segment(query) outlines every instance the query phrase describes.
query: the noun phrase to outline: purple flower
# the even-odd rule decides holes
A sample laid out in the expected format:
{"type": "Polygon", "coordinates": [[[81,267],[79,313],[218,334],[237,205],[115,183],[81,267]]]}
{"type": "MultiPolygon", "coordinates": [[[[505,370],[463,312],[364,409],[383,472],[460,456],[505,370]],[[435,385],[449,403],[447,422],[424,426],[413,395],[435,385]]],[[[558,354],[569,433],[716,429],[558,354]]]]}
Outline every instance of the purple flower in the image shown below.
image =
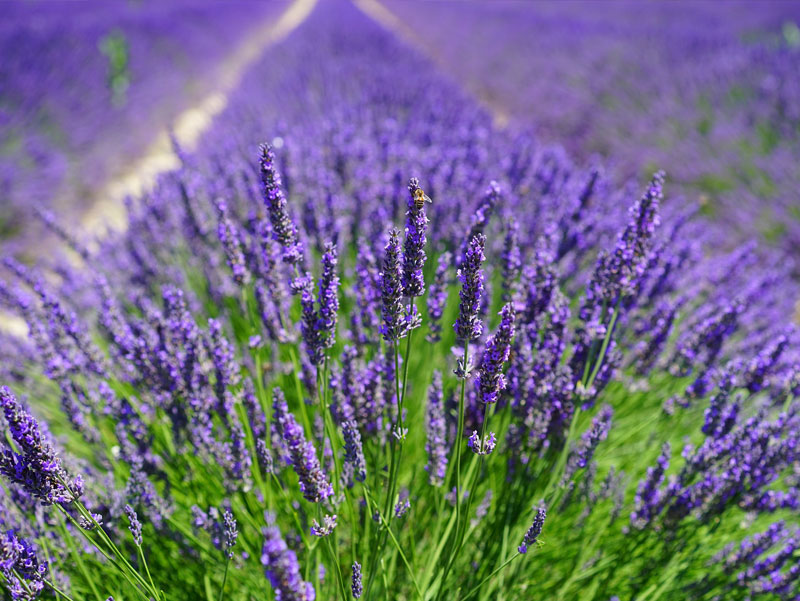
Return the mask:
{"type": "Polygon", "coordinates": [[[362,584],[362,579],[361,564],[355,561],[352,566],[351,587],[351,591],[354,599],[360,599],[363,591],[362,584]]]}
{"type": "Polygon", "coordinates": [[[496,403],[500,392],[506,388],[506,381],[502,371],[504,365],[509,357],[512,339],[514,335],[515,311],[511,303],[506,303],[500,312],[501,322],[496,333],[487,342],[475,384],[481,403],[496,403]]]}
{"type": "Polygon", "coordinates": [[[345,462],[352,466],[353,472],[353,476],[357,482],[364,482],[366,479],[366,464],[363,452],[361,437],[357,423],[351,420],[343,423],[342,426],[345,445],[345,462]]]}
{"type": "Polygon", "coordinates": [[[4,578],[6,587],[14,601],[34,601],[45,588],[44,580],[47,574],[48,564],[38,560],[35,548],[24,538],[17,535],[14,530],[9,530],[0,535],[0,573],[4,578]]]}
{"type": "Polygon", "coordinates": [[[417,202],[417,195],[425,195],[420,188],[418,178],[412,178],[408,184],[409,196],[406,218],[405,239],[403,257],[403,289],[405,297],[414,297],[422,295],[424,291],[423,269],[426,258],[425,250],[426,238],[425,233],[427,228],[428,220],[425,214],[424,202],[417,202]]]}
{"type": "Polygon", "coordinates": [[[428,458],[425,468],[429,475],[429,483],[434,486],[441,486],[445,478],[448,460],[447,437],[447,426],[444,411],[442,384],[442,377],[440,371],[435,371],[429,392],[426,416],[426,444],[425,448],[428,458]]]}
{"type": "Polygon", "coordinates": [[[540,506],[537,510],[536,514],[530,527],[524,535],[522,544],[518,548],[519,553],[526,554],[529,546],[535,544],[542,531],[546,516],[546,510],[544,506],[540,506]]]}
{"type": "Polygon", "coordinates": [[[142,526],[135,511],[131,506],[126,504],[124,508],[124,511],[128,518],[129,522],[129,529],[134,539],[134,543],[138,546],[142,546],[142,526]]]}
{"type": "Polygon", "coordinates": [[[319,281],[318,292],[318,318],[316,328],[319,347],[323,353],[332,347],[335,341],[335,337],[339,304],[338,294],[339,286],[339,278],[337,272],[338,257],[336,246],[329,242],[325,247],[322,257],[322,273],[319,281]]]}
{"type": "Polygon", "coordinates": [[[330,535],[337,525],[337,515],[325,515],[323,518],[323,522],[321,526],[315,518],[313,521],[310,530],[311,536],[322,537],[330,535]]]}
{"type": "Polygon", "coordinates": [[[311,583],[302,580],[300,569],[295,552],[288,548],[277,527],[270,527],[265,530],[265,540],[262,550],[261,562],[265,569],[265,573],[270,582],[275,594],[276,601],[315,601],[315,591],[311,583]]]}
{"type": "Polygon", "coordinates": [[[457,274],[458,278],[462,285],[460,296],[459,315],[454,325],[458,341],[470,341],[478,339],[482,332],[482,324],[478,316],[484,277],[481,266],[485,259],[484,248],[486,239],[483,234],[478,234],[469,241],[462,264],[457,274]]]}
{"type": "Polygon", "coordinates": [[[283,250],[283,261],[292,264],[300,263],[302,257],[301,247],[298,239],[296,227],[289,216],[286,199],[281,188],[281,178],[275,165],[275,158],[271,147],[263,143],[260,147],[260,170],[263,189],[264,199],[273,234],[273,239],[279,243],[283,250]]]}
{"type": "Polygon", "coordinates": [[[313,444],[306,440],[302,427],[298,423],[290,412],[280,389],[274,389],[273,416],[276,422],[278,432],[281,436],[286,447],[289,460],[299,479],[300,489],[305,499],[310,502],[320,502],[333,494],[333,489],[322,470],[313,444]]]}
{"type": "Polygon", "coordinates": [[[8,447],[3,449],[0,455],[0,471],[13,482],[17,483],[27,492],[37,498],[45,505],[70,503],[82,494],[82,480],[80,476],[70,482],[67,474],[53,448],[43,435],[36,420],[22,408],[9,388],[2,386],[0,390],[0,402],[11,436],[19,450],[17,452],[8,447]]]}
{"type": "Polygon", "coordinates": [[[473,431],[472,435],[468,438],[468,447],[477,455],[488,455],[492,453],[496,446],[496,437],[494,432],[490,432],[481,439],[477,431],[473,431]]]}
{"type": "Polygon", "coordinates": [[[603,405],[599,413],[593,419],[590,427],[583,435],[569,455],[563,479],[564,483],[568,482],[578,470],[586,467],[591,461],[595,451],[600,442],[607,438],[611,425],[611,420],[613,412],[609,405],[603,405]]]}
{"type": "Polygon", "coordinates": [[[644,528],[660,512],[663,506],[663,493],[660,488],[669,465],[671,449],[669,443],[664,443],[655,466],[648,467],[646,477],[639,483],[634,501],[635,509],[630,515],[631,523],[637,528],[644,528]]]}
{"type": "Polygon", "coordinates": [[[244,255],[242,251],[240,236],[228,213],[227,203],[223,199],[218,199],[216,203],[218,212],[219,222],[217,232],[225,254],[227,263],[233,274],[233,280],[240,286],[246,285],[250,280],[250,274],[247,268],[244,255]]]}
{"type": "Polygon", "coordinates": [[[448,295],[448,282],[447,273],[452,261],[452,255],[448,252],[444,252],[439,258],[433,281],[429,286],[427,300],[428,317],[429,329],[430,331],[426,338],[430,342],[436,342],[440,340],[442,328],[441,321],[444,311],[448,295]]]}
{"type": "Polygon", "coordinates": [[[229,509],[225,509],[223,513],[224,537],[224,552],[229,559],[233,558],[233,548],[236,544],[238,536],[237,522],[232,513],[229,509]]]}
{"type": "Polygon", "coordinates": [[[399,232],[394,228],[389,235],[389,240],[385,248],[385,254],[383,264],[383,269],[380,275],[382,324],[380,330],[386,342],[392,342],[404,337],[408,331],[408,325],[403,304],[403,297],[402,272],[400,260],[399,232]]]}

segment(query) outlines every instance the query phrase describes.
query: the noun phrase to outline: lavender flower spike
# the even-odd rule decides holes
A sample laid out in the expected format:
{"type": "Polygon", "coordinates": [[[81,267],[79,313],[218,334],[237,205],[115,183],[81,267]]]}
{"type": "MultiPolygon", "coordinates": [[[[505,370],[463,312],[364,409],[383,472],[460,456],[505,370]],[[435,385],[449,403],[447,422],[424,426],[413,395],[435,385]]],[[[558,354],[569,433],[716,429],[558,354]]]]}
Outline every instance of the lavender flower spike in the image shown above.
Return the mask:
{"type": "Polygon", "coordinates": [[[41,433],[38,423],[30,414],[25,411],[8,387],[0,387],[0,404],[7,422],[11,436],[20,452],[5,447],[0,454],[0,472],[46,505],[57,503],[70,503],[82,495],[83,481],[80,476],[69,483],[67,474],[53,448],[41,433]]]}
{"type": "Polygon", "coordinates": [[[227,263],[232,272],[234,282],[240,286],[246,285],[250,280],[250,274],[247,268],[245,258],[242,249],[240,237],[239,233],[236,228],[228,213],[227,203],[220,198],[216,203],[219,220],[217,232],[225,254],[227,263]]]}
{"type": "Polygon", "coordinates": [[[138,518],[136,511],[129,505],[125,505],[124,511],[128,518],[129,522],[129,529],[134,539],[134,543],[138,546],[142,546],[142,525],[138,518]]]}
{"type": "Polygon", "coordinates": [[[298,424],[293,415],[288,412],[288,407],[279,388],[275,390],[273,408],[278,431],[286,444],[290,462],[298,476],[300,484],[300,489],[305,499],[310,502],[318,502],[325,499],[333,494],[333,489],[322,470],[316,453],[313,444],[306,440],[302,427],[298,424]]]}
{"type": "Polygon", "coordinates": [[[479,338],[482,332],[482,324],[478,315],[484,278],[481,266],[485,259],[484,252],[486,237],[482,234],[477,234],[469,242],[462,265],[458,272],[458,278],[462,285],[460,296],[459,315],[454,325],[458,341],[471,341],[479,338]]]}
{"type": "Polygon", "coordinates": [[[354,599],[358,599],[361,597],[363,590],[362,585],[362,581],[361,564],[355,561],[352,567],[352,578],[351,591],[354,599]]]}
{"type": "Polygon", "coordinates": [[[317,326],[317,340],[322,352],[332,347],[335,340],[335,334],[339,304],[338,296],[339,280],[337,273],[337,250],[333,244],[327,243],[322,256],[322,274],[319,281],[318,294],[318,300],[319,308],[317,326]]]}
{"type": "Polygon", "coordinates": [[[270,582],[275,593],[275,601],[315,601],[315,591],[311,583],[303,581],[296,554],[288,548],[277,527],[266,528],[261,560],[265,573],[270,582]]]}
{"type": "Polygon", "coordinates": [[[298,240],[297,230],[289,215],[287,207],[287,201],[281,188],[281,178],[275,165],[275,158],[271,147],[264,143],[260,147],[260,169],[265,203],[273,233],[273,239],[283,247],[283,261],[290,264],[296,264],[300,262],[301,256],[300,244],[298,240]]]}
{"type": "Polygon", "coordinates": [[[223,514],[224,532],[224,551],[227,558],[232,559],[233,557],[233,548],[236,544],[238,537],[238,533],[237,522],[230,510],[226,509],[223,514]]]}
{"type": "Polygon", "coordinates": [[[434,372],[428,400],[427,415],[427,439],[425,449],[428,456],[428,461],[425,467],[429,474],[429,483],[434,486],[441,486],[445,478],[448,460],[447,437],[447,427],[444,410],[442,384],[442,377],[439,371],[434,372]]]}
{"type": "Polygon", "coordinates": [[[485,403],[496,403],[500,392],[505,389],[506,385],[505,377],[502,372],[503,365],[509,359],[511,343],[515,329],[515,312],[512,303],[506,303],[500,312],[501,322],[496,333],[487,341],[478,377],[475,384],[480,400],[485,403]]]}
{"type": "Polygon", "coordinates": [[[383,265],[383,270],[380,275],[382,318],[382,324],[380,330],[386,342],[392,342],[404,337],[408,333],[407,322],[404,314],[403,297],[402,272],[400,262],[399,232],[394,228],[389,235],[389,240],[385,248],[385,253],[383,265]]]}
{"type": "Polygon", "coordinates": [[[361,436],[356,422],[352,420],[343,423],[342,426],[345,445],[345,462],[352,466],[355,480],[363,483],[366,479],[366,462],[363,452],[361,436]]]}
{"type": "Polygon", "coordinates": [[[411,178],[408,186],[409,196],[405,231],[406,235],[403,256],[403,286],[405,296],[412,297],[421,296],[424,292],[423,268],[426,258],[426,254],[424,249],[426,242],[426,232],[428,220],[425,214],[425,195],[420,187],[418,178],[411,178]]]}
{"type": "Polygon", "coordinates": [[[430,342],[434,343],[440,341],[442,328],[441,321],[447,299],[447,272],[452,260],[452,255],[448,252],[444,252],[439,258],[433,282],[429,285],[427,300],[429,333],[426,339],[430,342]]]}
{"type": "Polygon", "coordinates": [[[477,431],[473,431],[472,435],[468,438],[468,446],[476,455],[488,455],[492,453],[496,446],[496,436],[494,432],[491,432],[482,439],[481,438],[477,431]]]}
{"type": "Polygon", "coordinates": [[[544,506],[540,506],[537,510],[537,512],[530,527],[524,536],[522,544],[518,548],[519,553],[526,554],[528,549],[528,546],[536,543],[542,531],[546,516],[546,510],[544,506]]]}
{"type": "Polygon", "coordinates": [[[10,593],[13,601],[34,601],[45,588],[44,580],[47,573],[47,563],[40,562],[32,545],[25,539],[16,535],[12,529],[0,535],[0,571],[5,581],[5,587],[10,593]]]}

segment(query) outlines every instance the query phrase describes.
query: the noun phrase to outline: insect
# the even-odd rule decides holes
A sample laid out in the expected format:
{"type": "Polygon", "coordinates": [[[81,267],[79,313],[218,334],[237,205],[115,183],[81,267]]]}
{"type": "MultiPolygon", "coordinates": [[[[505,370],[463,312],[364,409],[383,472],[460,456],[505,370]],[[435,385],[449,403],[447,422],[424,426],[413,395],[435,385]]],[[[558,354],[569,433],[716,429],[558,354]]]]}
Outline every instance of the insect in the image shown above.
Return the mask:
{"type": "Polygon", "coordinates": [[[424,191],[420,188],[418,188],[414,191],[413,198],[414,202],[417,209],[422,209],[425,202],[432,203],[432,199],[426,195],[424,191]]]}

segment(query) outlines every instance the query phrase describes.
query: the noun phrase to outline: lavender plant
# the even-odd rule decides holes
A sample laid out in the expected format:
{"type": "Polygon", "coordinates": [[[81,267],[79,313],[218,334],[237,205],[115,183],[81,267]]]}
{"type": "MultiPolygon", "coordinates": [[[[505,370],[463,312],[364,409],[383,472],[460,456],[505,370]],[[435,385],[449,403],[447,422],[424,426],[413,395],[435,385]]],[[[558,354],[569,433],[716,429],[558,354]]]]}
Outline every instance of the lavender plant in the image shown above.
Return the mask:
{"type": "Polygon", "coordinates": [[[0,573],[8,598],[177,600],[452,599],[793,599],[800,595],[796,529],[800,423],[798,335],[789,319],[799,292],[788,265],[753,243],[733,248],[718,243],[723,232],[687,199],[671,195],[668,175],[616,185],[595,165],[582,165],[515,128],[498,129],[487,114],[423,59],[348,5],[324,2],[297,32],[268,52],[251,71],[194,153],[129,207],[129,228],[101,240],[71,232],[69,254],[29,266],[9,258],[3,263],[0,304],[27,322],[28,339],[0,338],[3,420],[0,573]]]}

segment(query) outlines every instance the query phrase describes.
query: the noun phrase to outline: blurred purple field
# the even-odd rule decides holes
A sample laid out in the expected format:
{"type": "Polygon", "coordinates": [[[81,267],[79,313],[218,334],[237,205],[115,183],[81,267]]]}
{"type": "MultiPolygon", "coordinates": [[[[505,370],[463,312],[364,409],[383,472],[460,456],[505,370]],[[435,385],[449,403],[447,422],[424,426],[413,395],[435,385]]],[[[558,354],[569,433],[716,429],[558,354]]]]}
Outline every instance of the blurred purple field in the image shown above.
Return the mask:
{"type": "Polygon", "coordinates": [[[24,227],[31,218],[34,204],[72,211],[86,210],[105,181],[126,168],[126,163],[144,151],[155,135],[171,124],[179,112],[213,89],[224,59],[256,27],[279,14],[286,2],[194,2],[182,0],[155,2],[57,1],[47,2],[4,2],[0,29],[0,127],[0,231],[5,238],[24,227]],[[115,41],[124,56],[115,78],[112,54],[115,41]]]}

